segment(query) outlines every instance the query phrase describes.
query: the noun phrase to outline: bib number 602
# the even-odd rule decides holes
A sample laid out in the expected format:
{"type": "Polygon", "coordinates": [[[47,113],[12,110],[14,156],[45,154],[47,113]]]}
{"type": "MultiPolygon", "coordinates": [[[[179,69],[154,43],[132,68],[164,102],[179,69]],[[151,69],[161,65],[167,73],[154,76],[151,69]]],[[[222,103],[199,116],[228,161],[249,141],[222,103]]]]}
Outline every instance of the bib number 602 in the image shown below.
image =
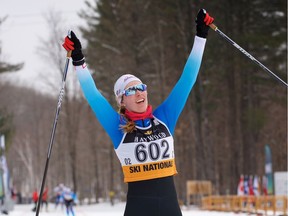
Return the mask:
{"type": "Polygon", "coordinates": [[[160,144],[158,143],[153,142],[148,144],[149,145],[139,144],[135,147],[135,157],[137,161],[142,162],[146,161],[148,158],[149,157],[152,161],[156,161],[157,160],[161,157],[161,159],[169,158],[170,157],[169,150],[169,145],[167,141],[165,140],[163,140],[160,144]]]}

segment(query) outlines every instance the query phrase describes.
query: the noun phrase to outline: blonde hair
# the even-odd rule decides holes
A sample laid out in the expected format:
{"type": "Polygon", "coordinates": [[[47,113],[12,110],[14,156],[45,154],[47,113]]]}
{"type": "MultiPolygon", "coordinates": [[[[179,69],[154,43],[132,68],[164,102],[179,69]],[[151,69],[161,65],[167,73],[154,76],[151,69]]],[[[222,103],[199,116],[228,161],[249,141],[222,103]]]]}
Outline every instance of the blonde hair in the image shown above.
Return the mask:
{"type": "Polygon", "coordinates": [[[126,124],[124,125],[120,124],[120,128],[121,128],[123,132],[128,133],[130,133],[134,131],[135,129],[136,131],[136,127],[135,122],[129,119],[125,116],[125,110],[126,110],[125,106],[120,106],[118,111],[121,116],[122,119],[123,117],[126,121],[126,124]]]}

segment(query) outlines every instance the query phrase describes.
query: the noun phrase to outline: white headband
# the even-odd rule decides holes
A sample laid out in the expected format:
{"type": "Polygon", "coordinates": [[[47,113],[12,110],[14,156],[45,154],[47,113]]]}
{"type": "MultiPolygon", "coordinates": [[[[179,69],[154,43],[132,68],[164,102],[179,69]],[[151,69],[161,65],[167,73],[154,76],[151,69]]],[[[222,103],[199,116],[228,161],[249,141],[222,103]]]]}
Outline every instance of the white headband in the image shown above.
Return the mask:
{"type": "Polygon", "coordinates": [[[116,97],[117,102],[120,106],[121,102],[121,99],[126,86],[127,86],[127,84],[133,81],[138,81],[142,83],[142,81],[140,79],[133,75],[129,74],[124,74],[115,82],[114,87],[114,93],[116,97]]]}

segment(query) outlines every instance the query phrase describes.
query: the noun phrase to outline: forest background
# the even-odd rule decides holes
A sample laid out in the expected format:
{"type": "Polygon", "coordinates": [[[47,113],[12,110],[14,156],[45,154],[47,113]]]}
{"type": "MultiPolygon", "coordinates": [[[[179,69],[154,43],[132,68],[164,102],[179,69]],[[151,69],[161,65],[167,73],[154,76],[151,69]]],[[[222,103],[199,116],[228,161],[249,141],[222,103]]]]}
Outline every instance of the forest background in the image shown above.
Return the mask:
{"type": "MultiPolygon", "coordinates": [[[[74,30],[80,37],[89,69],[92,73],[98,88],[109,101],[117,109],[113,94],[113,86],[116,79],[124,73],[132,73],[141,78],[144,83],[148,84],[149,101],[154,108],[166,98],[179,77],[192,47],[196,31],[195,18],[199,9],[204,7],[215,19],[215,24],[226,34],[284,80],[287,80],[287,1],[283,0],[272,1],[242,0],[235,1],[227,0],[212,1],[174,0],[155,1],[147,0],[128,1],[114,0],[100,0],[86,3],[85,8],[79,8],[79,19],[85,20],[86,25],[74,30]]],[[[240,174],[264,176],[265,172],[265,159],[264,148],[267,143],[272,149],[273,171],[287,171],[287,89],[217,34],[210,29],[198,78],[178,122],[175,132],[175,149],[177,169],[179,173],[175,178],[179,198],[184,200],[186,195],[186,180],[210,180],[213,184],[213,194],[235,194],[240,174]]],[[[47,71],[43,72],[43,81],[50,89],[49,93],[34,89],[15,85],[0,78],[0,133],[6,136],[6,155],[13,184],[22,195],[29,197],[35,188],[40,189],[55,112],[65,60],[65,52],[58,41],[62,41],[68,30],[61,23],[61,13],[53,10],[47,18],[50,35],[38,44],[45,49],[39,49],[39,53],[43,58],[43,64],[47,64],[47,71]]],[[[107,198],[111,190],[115,191],[117,197],[123,197],[127,189],[118,159],[116,157],[111,141],[96,119],[92,111],[83,97],[71,65],[69,72],[46,182],[50,189],[61,183],[71,186],[78,194],[79,198],[107,198]]],[[[12,64],[1,60],[0,65],[0,74],[9,73],[21,69],[25,63],[12,64]]],[[[1,19],[0,25],[6,19],[1,19]]]]}

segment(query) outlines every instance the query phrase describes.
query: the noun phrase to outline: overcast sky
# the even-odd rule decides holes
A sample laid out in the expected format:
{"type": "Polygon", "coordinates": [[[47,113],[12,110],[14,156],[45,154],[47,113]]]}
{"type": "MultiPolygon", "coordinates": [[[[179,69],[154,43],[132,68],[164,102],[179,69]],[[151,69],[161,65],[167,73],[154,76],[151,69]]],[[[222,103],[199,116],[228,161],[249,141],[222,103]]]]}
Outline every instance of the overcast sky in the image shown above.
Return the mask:
{"type": "MultiPolygon", "coordinates": [[[[46,22],[44,16],[50,10],[62,13],[62,17],[64,18],[67,29],[74,29],[85,22],[76,14],[81,10],[85,8],[84,0],[0,0],[0,18],[2,19],[7,16],[7,18],[0,27],[0,39],[2,48],[1,59],[10,63],[15,63],[24,62],[25,65],[21,72],[17,72],[9,75],[9,79],[15,83],[19,83],[22,85],[33,87],[38,80],[39,74],[43,71],[43,67],[47,67],[36,53],[36,48],[40,46],[40,38],[44,38],[48,31],[46,22]]],[[[4,79],[2,75],[0,79],[4,79]]]]}

